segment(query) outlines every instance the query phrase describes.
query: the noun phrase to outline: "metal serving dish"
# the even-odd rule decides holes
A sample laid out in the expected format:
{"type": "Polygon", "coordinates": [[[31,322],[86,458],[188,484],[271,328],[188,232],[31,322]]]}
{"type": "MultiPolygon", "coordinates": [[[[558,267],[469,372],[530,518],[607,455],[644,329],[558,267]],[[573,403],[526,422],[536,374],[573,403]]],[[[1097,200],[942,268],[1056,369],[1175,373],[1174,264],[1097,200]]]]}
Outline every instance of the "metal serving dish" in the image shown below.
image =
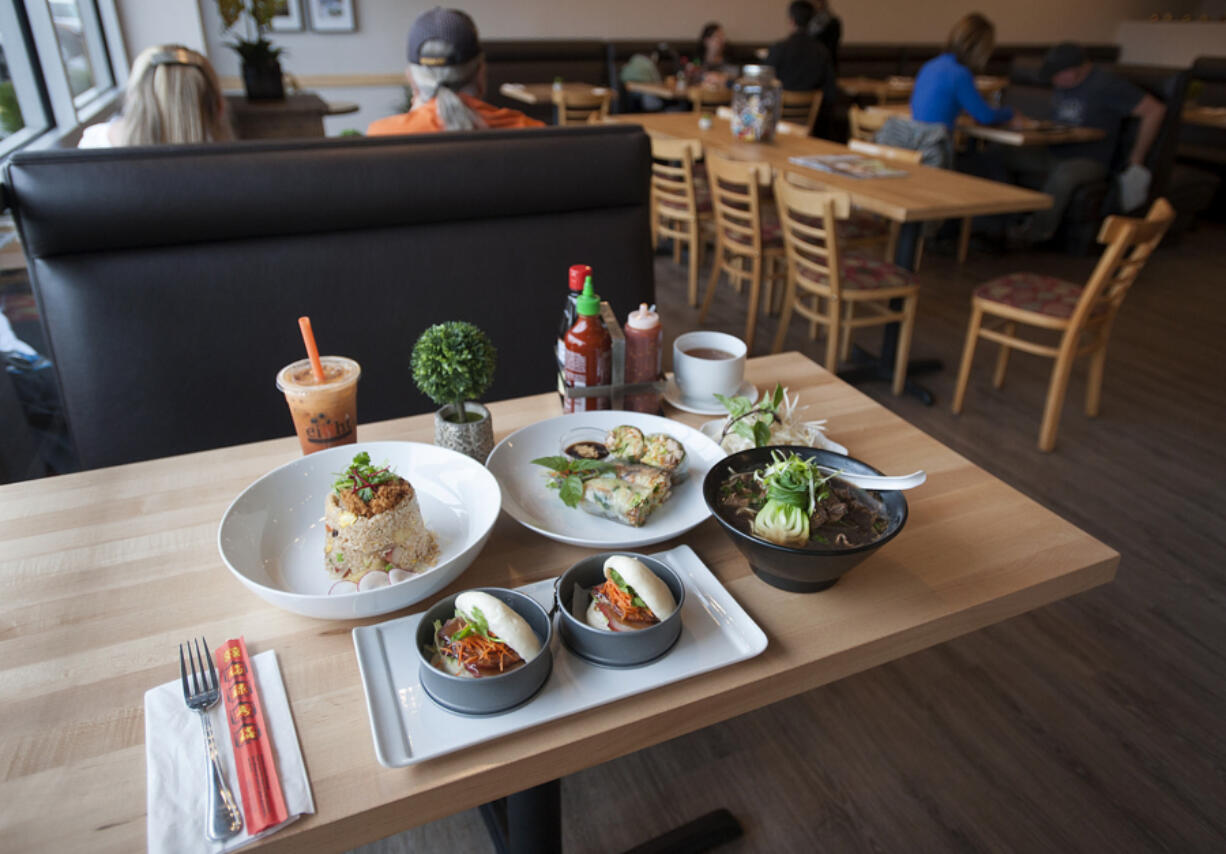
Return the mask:
{"type": "Polygon", "coordinates": [[[499,675],[474,678],[453,676],[433,667],[425,647],[434,645],[434,620],[445,621],[454,616],[457,593],[438,602],[426,612],[418,625],[415,638],[419,664],[419,679],[427,694],[441,707],[458,714],[485,715],[506,711],[531,699],[545,683],[552,669],[552,624],[549,615],[537,601],[519,592],[501,588],[475,588],[504,602],[526,620],[541,643],[541,652],[523,666],[499,675]]]}
{"type": "Polygon", "coordinates": [[[576,655],[594,664],[611,667],[632,667],[650,662],[666,654],[676,643],[682,628],[681,614],[686,589],[676,572],[662,562],[651,557],[627,551],[596,553],[571,566],[560,578],[555,588],[555,595],[559,617],[559,633],[566,647],[576,655]],[[606,559],[614,555],[622,555],[638,559],[666,583],[678,606],[669,617],[649,628],[637,631],[615,632],[598,629],[588,625],[582,616],[589,602],[586,591],[604,582],[603,567],[606,559]]]}

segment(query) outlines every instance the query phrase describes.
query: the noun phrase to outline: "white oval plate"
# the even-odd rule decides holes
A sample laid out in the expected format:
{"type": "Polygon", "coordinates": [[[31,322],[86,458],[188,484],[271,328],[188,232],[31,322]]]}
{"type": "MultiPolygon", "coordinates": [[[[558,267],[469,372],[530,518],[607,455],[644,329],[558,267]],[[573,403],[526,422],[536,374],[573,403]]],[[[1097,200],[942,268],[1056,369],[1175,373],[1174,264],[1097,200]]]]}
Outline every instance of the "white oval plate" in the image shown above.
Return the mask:
{"type": "MultiPolygon", "coordinates": [[[[713,398],[707,403],[700,403],[684,397],[681,393],[673,376],[669,374],[663,396],[666,401],[675,408],[689,413],[710,415],[725,414],[727,410],[723,405],[713,398]]],[[[759,391],[755,385],[746,379],[734,395],[749,398],[751,403],[757,402],[759,391]]]]}
{"type": "MultiPolygon", "coordinates": [[[[826,450],[845,455],[849,454],[848,448],[826,437],[824,433],[818,431],[813,447],[826,450]]],[[[722,418],[706,422],[700,428],[702,433],[713,441],[718,443],[723,430],[726,418],[722,418]]],[[[721,445],[721,451],[727,456],[727,452],[723,450],[721,445]]]]}
{"type": "Polygon", "coordinates": [[[327,449],[295,460],[268,473],[245,489],[227,508],[218,530],[218,545],[224,562],[245,586],[273,605],[299,614],[326,619],[353,619],[384,614],[407,607],[437,592],[461,574],[479,554],[499,514],[502,500],[498,482],[481,464],[466,456],[438,446],[408,442],[368,442],[327,449]],[[337,473],[345,470],[355,454],[366,451],[374,464],[386,463],[414,486],[426,527],[436,535],[440,552],[434,567],[398,583],[367,591],[329,595],[333,582],[324,567],[324,504],[337,473]]]}
{"type": "Polygon", "coordinates": [[[598,411],[565,415],[530,425],[506,437],[493,449],[486,465],[502,486],[505,510],[521,524],[558,542],[600,549],[634,548],[657,543],[676,537],[703,522],[711,514],[702,496],[702,481],[712,464],[726,455],[720,447],[698,431],[679,422],[657,416],[625,411],[598,411]],[[531,462],[535,458],[562,454],[561,438],[580,427],[605,431],[619,425],[633,425],[647,433],[664,432],[684,443],[688,464],[687,478],[674,489],[668,501],[654,511],[644,526],[637,528],[588,514],[581,509],[566,507],[554,489],[548,489],[548,470],[531,462]]]}

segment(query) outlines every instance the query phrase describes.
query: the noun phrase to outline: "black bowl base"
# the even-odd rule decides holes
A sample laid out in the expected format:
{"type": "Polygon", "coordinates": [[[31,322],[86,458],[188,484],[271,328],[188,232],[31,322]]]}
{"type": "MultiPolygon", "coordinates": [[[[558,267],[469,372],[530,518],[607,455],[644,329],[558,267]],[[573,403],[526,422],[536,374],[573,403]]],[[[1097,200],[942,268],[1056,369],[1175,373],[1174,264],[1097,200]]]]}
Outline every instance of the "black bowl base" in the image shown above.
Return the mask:
{"type": "Polygon", "coordinates": [[[463,717],[478,718],[486,718],[501,715],[516,710],[535,699],[548,683],[552,672],[552,660],[549,670],[541,684],[533,693],[521,701],[511,706],[501,709],[485,712],[473,711],[450,705],[434,695],[426,685],[424,681],[419,680],[419,684],[428,698],[441,708],[449,713],[463,717]]]}
{"type": "Polygon", "coordinates": [[[772,586],[789,592],[804,593],[814,593],[823,591],[831,587],[837,582],[838,578],[830,580],[813,582],[800,581],[776,575],[763,570],[751,564],[752,571],[765,582],[772,586]]]}
{"type": "Polygon", "coordinates": [[[630,664],[621,664],[598,660],[582,653],[569,644],[565,636],[559,630],[557,634],[561,637],[563,647],[572,655],[590,665],[613,670],[628,670],[646,666],[654,663],[662,659],[674,649],[681,637],[680,632],[670,645],[659,654],[647,660],[630,664]]]}

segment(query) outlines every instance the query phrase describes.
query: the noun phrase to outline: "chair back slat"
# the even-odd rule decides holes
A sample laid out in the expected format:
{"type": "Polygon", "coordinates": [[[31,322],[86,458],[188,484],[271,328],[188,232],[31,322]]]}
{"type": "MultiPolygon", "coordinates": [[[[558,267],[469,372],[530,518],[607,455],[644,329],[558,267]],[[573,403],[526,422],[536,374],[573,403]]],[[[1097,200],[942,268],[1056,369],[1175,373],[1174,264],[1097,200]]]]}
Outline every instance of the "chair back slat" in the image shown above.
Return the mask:
{"type": "Polygon", "coordinates": [[[811,133],[821,106],[823,94],[821,90],[810,91],[782,91],[781,119],[802,126],[806,135],[811,133]]]}
{"type": "Polygon", "coordinates": [[[890,114],[883,110],[864,109],[854,105],[849,108],[848,114],[850,134],[852,138],[871,142],[876,134],[886,122],[890,114]]]}
{"type": "Polygon", "coordinates": [[[769,164],[757,161],[739,161],[726,158],[708,151],[707,160],[707,170],[716,228],[734,239],[756,255],[762,251],[760,194],[759,185],[764,169],[769,175],[770,168],[769,164]]]}
{"type": "Polygon", "coordinates": [[[854,138],[849,140],[848,147],[852,150],[870,156],[883,158],[903,163],[918,165],[922,160],[922,152],[903,148],[865,141],[861,139],[854,138]]]}
{"type": "Polygon", "coordinates": [[[608,116],[609,104],[612,96],[611,92],[595,93],[574,92],[562,90],[553,92],[552,99],[557,108],[558,120],[559,125],[590,123],[604,121],[608,116]]]}
{"type": "Polygon", "coordinates": [[[653,207],[657,215],[670,219],[690,221],[697,218],[696,192],[693,161],[702,155],[702,145],[697,140],[677,139],[660,139],[651,137],[653,207]]]}
{"type": "Polygon", "coordinates": [[[1099,241],[1107,245],[1084,289],[1071,319],[1071,327],[1075,330],[1081,329],[1096,311],[1106,309],[1111,313],[1119,310],[1130,288],[1174,220],[1175,210],[1164,197],[1155,201],[1144,219],[1115,216],[1108,217],[1100,229],[1099,241]]]}
{"type": "Polygon", "coordinates": [[[709,112],[722,105],[727,105],[731,103],[731,90],[726,87],[715,88],[703,86],[694,86],[687,89],[687,96],[691,102],[694,112],[699,113],[709,112]]]}
{"type": "Polygon", "coordinates": [[[802,290],[838,299],[842,291],[838,242],[834,221],[849,216],[850,202],[848,194],[842,191],[806,189],[793,184],[782,175],[776,178],[774,187],[791,280],[797,291],[802,290]],[[802,276],[800,271],[808,271],[812,276],[802,276]]]}

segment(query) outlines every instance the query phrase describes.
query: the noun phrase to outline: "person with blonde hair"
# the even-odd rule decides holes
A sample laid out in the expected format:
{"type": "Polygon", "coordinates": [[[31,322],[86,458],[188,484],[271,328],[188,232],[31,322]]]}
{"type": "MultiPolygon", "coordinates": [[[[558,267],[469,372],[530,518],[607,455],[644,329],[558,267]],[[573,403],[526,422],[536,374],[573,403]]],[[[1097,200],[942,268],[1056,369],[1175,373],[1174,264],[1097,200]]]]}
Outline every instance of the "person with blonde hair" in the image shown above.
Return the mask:
{"type": "MultiPolygon", "coordinates": [[[[943,53],[923,65],[916,77],[910,104],[914,121],[944,125],[951,134],[959,115],[965,111],[980,124],[989,125],[1001,124],[1015,120],[1014,111],[1008,107],[992,107],[980,95],[975,84],[975,74],[984,69],[995,46],[995,32],[993,24],[982,14],[971,13],[959,20],[950,31],[943,53]]],[[[1023,123],[1026,119],[1016,118],[1016,123],[1023,123]]]]}
{"type": "Polygon", "coordinates": [[[111,121],[86,128],[79,144],[81,148],[214,142],[229,140],[233,136],[217,74],[205,56],[181,45],[168,44],[148,48],[140,53],[133,63],[124,96],[122,112],[111,121]]]}

